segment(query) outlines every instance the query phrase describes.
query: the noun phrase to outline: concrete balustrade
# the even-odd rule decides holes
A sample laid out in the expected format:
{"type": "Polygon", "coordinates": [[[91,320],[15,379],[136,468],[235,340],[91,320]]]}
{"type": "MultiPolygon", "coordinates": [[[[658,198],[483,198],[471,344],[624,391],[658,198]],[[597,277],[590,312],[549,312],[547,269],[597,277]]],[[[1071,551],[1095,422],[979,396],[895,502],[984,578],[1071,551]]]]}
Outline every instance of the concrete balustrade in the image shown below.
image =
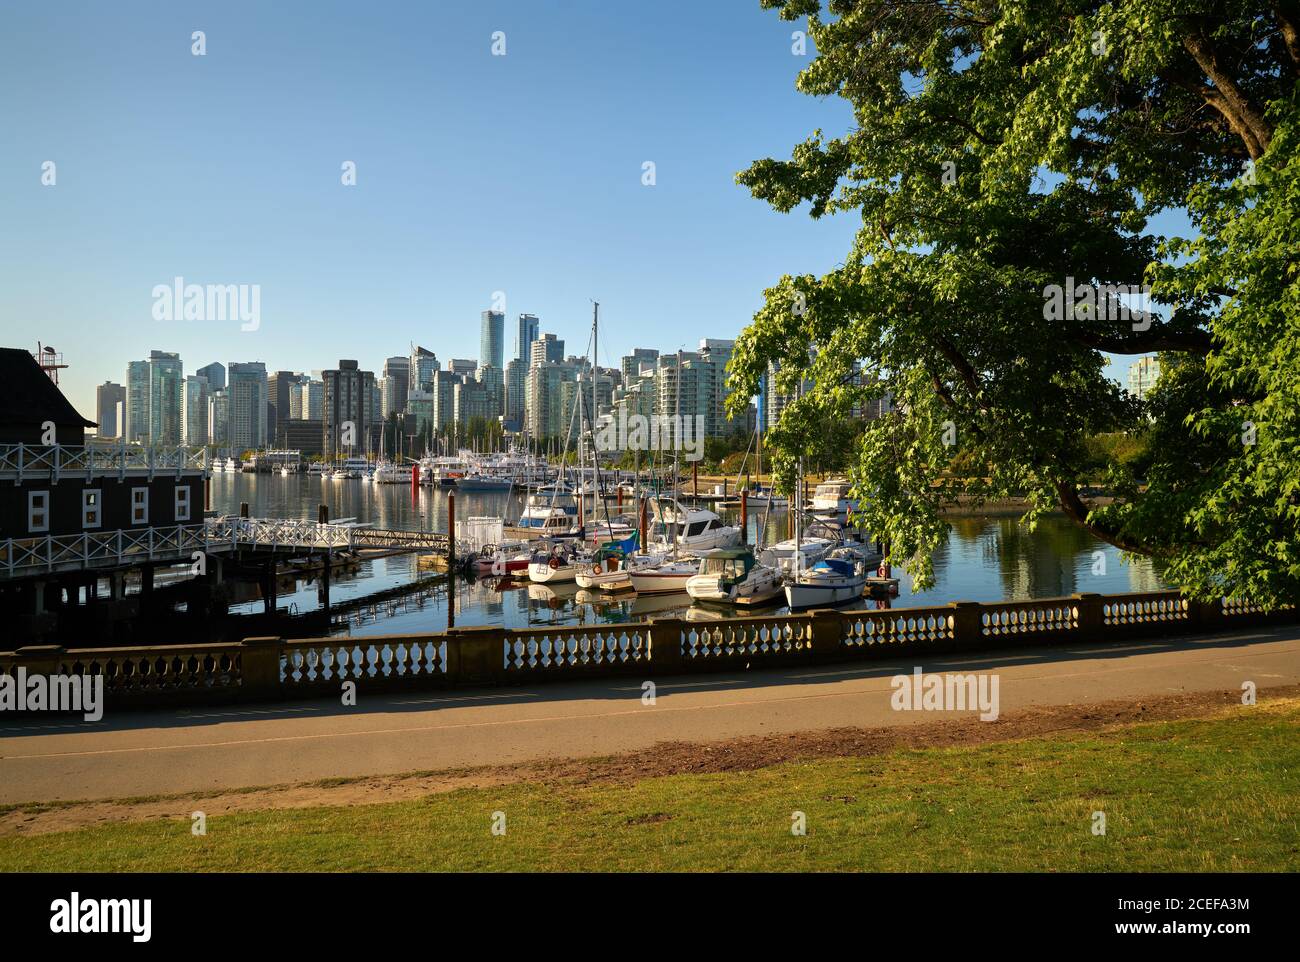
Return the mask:
{"type": "Polygon", "coordinates": [[[454,628],[442,633],[286,640],[276,637],[249,638],[237,643],[73,649],[43,644],[0,653],[0,674],[13,674],[20,665],[30,674],[104,674],[110,708],[278,699],[340,693],[345,682],[354,682],[359,692],[481,685],[520,684],[616,675],[651,676],[1001,649],[1021,645],[1081,644],[1214,632],[1296,620],[1296,608],[1270,613],[1238,601],[1195,602],[1170,591],[1116,595],[1076,594],[1069,597],[1005,603],[958,602],[936,607],[877,610],[822,609],[800,614],[702,619],[665,618],[618,624],[512,629],[491,626],[454,628]]]}

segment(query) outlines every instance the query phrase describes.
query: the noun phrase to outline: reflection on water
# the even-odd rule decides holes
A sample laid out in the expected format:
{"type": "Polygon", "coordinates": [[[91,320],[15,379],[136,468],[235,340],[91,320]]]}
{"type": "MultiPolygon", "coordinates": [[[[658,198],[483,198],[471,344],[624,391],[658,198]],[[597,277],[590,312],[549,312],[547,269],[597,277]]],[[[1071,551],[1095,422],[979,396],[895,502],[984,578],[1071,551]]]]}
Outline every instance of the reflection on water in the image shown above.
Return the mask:
{"type": "MultiPolygon", "coordinates": [[[[946,543],[935,553],[935,587],[913,595],[907,573],[894,569],[901,582],[899,596],[887,602],[892,608],[932,605],[960,600],[997,601],[1061,596],[1079,592],[1112,593],[1158,590],[1163,586],[1147,559],[1125,565],[1117,551],[1061,517],[1045,517],[1032,534],[1011,518],[955,518],[946,543]]],[[[328,506],[331,519],[350,517],[384,528],[447,531],[448,494],[440,490],[320,479],[316,477],[238,474],[213,477],[213,507],[220,513],[237,513],[241,502],[249,502],[251,516],[314,519],[321,503],[328,506]]],[[[621,622],[671,616],[707,619],[727,612],[692,607],[686,595],[609,597],[570,585],[546,586],[509,581],[456,579],[454,624],[465,626],[490,624],[517,627],[621,622]]],[[[351,575],[336,576],[331,587],[331,606],[347,611],[353,635],[442,631],[449,623],[449,585],[418,570],[414,555],[400,555],[363,561],[351,575]],[[368,605],[362,597],[422,580],[428,581],[424,589],[368,605]]],[[[503,515],[512,521],[520,511],[521,498],[511,493],[474,493],[456,495],[456,516],[503,515]]],[[[279,603],[305,613],[319,606],[318,584],[301,578],[292,589],[280,588],[279,603]]],[[[761,527],[769,541],[787,537],[787,515],[752,512],[748,523],[751,542],[761,527]]],[[[738,511],[724,511],[729,520],[738,521],[738,511]]],[[[766,613],[784,612],[782,607],[768,607],[766,613]]],[[[249,603],[243,610],[256,610],[261,603],[249,603]]],[[[879,603],[864,599],[865,608],[879,603]]]]}

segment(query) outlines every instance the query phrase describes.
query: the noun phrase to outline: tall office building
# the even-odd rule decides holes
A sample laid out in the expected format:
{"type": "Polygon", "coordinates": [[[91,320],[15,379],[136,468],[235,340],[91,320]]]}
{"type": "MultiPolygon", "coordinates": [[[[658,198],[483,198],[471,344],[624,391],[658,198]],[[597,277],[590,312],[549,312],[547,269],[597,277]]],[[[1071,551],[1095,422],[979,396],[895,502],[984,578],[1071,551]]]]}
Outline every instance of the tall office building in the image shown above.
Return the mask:
{"type": "Polygon", "coordinates": [[[182,364],[179,355],[171,352],[151,351],[148,359],[128,363],[126,393],[126,439],[148,445],[177,445],[181,443],[181,385],[183,377],[182,364]]]}
{"type": "Polygon", "coordinates": [[[298,382],[291,387],[290,400],[290,416],[292,420],[304,420],[321,421],[323,414],[323,382],[304,374],[299,376],[298,382]]]}
{"type": "Polygon", "coordinates": [[[458,359],[452,358],[449,363],[449,369],[451,373],[463,377],[473,377],[479,365],[477,362],[471,359],[458,359]]]}
{"type": "Polygon", "coordinates": [[[208,382],[210,394],[222,390],[226,387],[226,369],[220,362],[214,362],[196,370],[195,374],[205,378],[208,382]]]}
{"type": "Polygon", "coordinates": [[[322,371],[324,390],[323,406],[322,445],[326,459],[365,454],[369,444],[372,424],[378,424],[378,412],[374,404],[374,372],[360,370],[356,360],[340,359],[337,369],[322,371]]]}
{"type": "Polygon", "coordinates": [[[129,442],[140,443],[147,441],[149,430],[149,366],[147,361],[132,361],[127,364],[125,392],[124,438],[129,442]]]}
{"type": "Polygon", "coordinates": [[[516,341],[516,357],[520,362],[523,368],[529,365],[531,344],[539,338],[539,320],[536,315],[528,314],[519,314],[516,341]]]}
{"type": "Polygon", "coordinates": [[[494,418],[500,415],[503,409],[505,390],[504,373],[502,369],[486,365],[481,365],[476,372],[476,381],[483,385],[488,397],[489,416],[494,418]]]}
{"type": "Polygon", "coordinates": [[[209,386],[205,377],[194,375],[185,377],[182,388],[182,410],[181,414],[183,443],[188,446],[198,447],[209,443],[209,386]]]}
{"type": "Polygon", "coordinates": [[[294,371],[278,371],[267,377],[268,402],[267,423],[267,443],[271,445],[282,446],[288,420],[291,416],[291,392],[299,377],[294,371]]]}
{"type": "Polygon", "coordinates": [[[226,443],[236,452],[265,446],[268,442],[267,424],[269,407],[268,392],[268,380],[264,362],[231,362],[228,366],[228,415],[226,443]]]}
{"type": "Polygon", "coordinates": [[[441,366],[436,354],[420,346],[414,346],[409,361],[409,390],[428,390],[433,378],[433,372],[440,370],[441,366]]]}
{"type": "Polygon", "coordinates": [[[522,423],[525,410],[525,386],[527,370],[527,364],[516,358],[507,363],[504,377],[505,387],[505,395],[504,412],[507,420],[517,425],[522,423]]]}
{"type": "Polygon", "coordinates": [[[230,409],[228,390],[224,389],[209,392],[209,408],[208,431],[209,443],[224,447],[229,445],[229,431],[230,409]]]}
{"type": "Polygon", "coordinates": [[[387,359],[383,367],[382,388],[382,416],[387,419],[392,413],[405,413],[410,386],[411,358],[394,356],[387,359]]]}
{"type": "Polygon", "coordinates": [[[98,423],[97,434],[98,438],[117,438],[122,426],[118,419],[119,406],[125,402],[126,394],[124,386],[107,380],[96,388],[96,419],[98,423]]]}
{"type": "Polygon", "coordinates": [[[481,314],[481,338],[479,366],[492,366],[499,370],[504,370],[504,313],[488,310],[481,314]]]}

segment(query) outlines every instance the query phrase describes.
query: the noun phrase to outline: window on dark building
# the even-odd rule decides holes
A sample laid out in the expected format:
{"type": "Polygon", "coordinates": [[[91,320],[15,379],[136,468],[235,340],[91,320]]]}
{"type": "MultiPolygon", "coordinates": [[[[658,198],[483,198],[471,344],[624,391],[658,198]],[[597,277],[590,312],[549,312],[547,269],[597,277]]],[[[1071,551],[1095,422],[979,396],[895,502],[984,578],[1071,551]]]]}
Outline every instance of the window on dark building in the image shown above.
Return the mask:
{"type": "Polygon", "coordinates": [[[28,491],[28,533],[40,533],[49,531],[49,491],[28,491]]]}
{"type": "Polygon", "coordinates": [[[99,528],[102,522],[101,511],[101,492],[97,489],[82,490],[82,528],[99,528]]]}

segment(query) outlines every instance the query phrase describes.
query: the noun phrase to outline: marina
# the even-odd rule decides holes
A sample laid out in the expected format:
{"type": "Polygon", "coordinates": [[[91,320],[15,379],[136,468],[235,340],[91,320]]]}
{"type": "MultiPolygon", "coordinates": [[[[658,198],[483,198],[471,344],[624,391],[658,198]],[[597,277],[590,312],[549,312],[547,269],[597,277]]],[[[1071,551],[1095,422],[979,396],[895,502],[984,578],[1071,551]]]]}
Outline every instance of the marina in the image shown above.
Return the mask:
{"type": "MultiPolygon", "coordinates": [[[[418,554],[405,553],[362,559],[333,579],[331,602],[338,610],[331,634],[365,635],[442,630],[451,625],[521,627],[543,625],[608,623],[667,616],[705,619],[717,616],[716,608],[694,605],[684,586],[698,571],[698,561],[682,562],[677,570],[630,577],[634,589],[615,593],[580,587],[574,579],[535,584],[516,566],[510,578],[493,575],[490,563],[472,577],[460,576],[431,590],[416,590],[423,576],[418,554]],[[381,593],[387,597],[369,609],[362,599],[381,593]],[[405,587],[419,597],[407,604],[400,599],[405,587]]],[[[1100,542],[1059,516],[1049,516],[1031,533],[1009,517],[954,517],[949,537],[934,558],[936,582],[932,589],[913,594],[907,573],[897,570],[898,595],[861,598],[861,607],[908,608],[958,601],[1024,601],[1085,591],[1103,593],[1158,590],[1164,586],[1147,559],[1125,565],[1116,549],[1100,542]]],[[[414,496],[408,485],[331,484],[309,474],[290,477],[239,474],[212,477],[213,511],[234,514],[247,502],[252,516],[315,519],[324,504],[331,518],[359,518],[380,529],[446,532],[448,497],[455,496],[457,517],[518,517],[525,500],[518,492],[464,492],[422,486],[414,496]]],[[[305,574],[280,585],[277,602],[304,614],[320,605],[320,580],[305,574]]],[[[787,518],[777,513],[749,512],[744,540],[751,545],[761,535],[776,548],[785,540],[787,518]]],[[[780,614],[788,610],[783,594],[761,610],[780,614]]],[[[260,611],[261,600],[251,599],[231,608],[236,612],[260,611]]],[[[738,510],[721,508],[719,519],[738,526],[738,510]]]]}

